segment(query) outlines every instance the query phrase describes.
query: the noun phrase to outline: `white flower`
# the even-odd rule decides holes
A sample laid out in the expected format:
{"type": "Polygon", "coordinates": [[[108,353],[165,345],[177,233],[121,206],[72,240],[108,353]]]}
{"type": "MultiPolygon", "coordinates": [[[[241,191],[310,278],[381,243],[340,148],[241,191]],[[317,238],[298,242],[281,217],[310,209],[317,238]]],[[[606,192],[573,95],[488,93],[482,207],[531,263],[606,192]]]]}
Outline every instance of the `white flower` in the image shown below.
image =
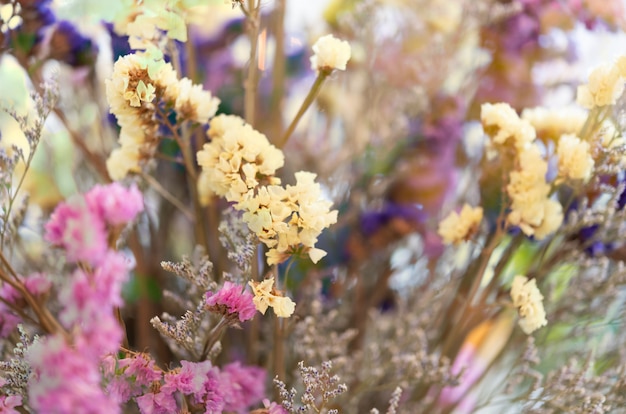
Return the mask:
{"type": "Polygon", "coordinates": [[[530,334],[541,327],[547,325],[546,314],[543,305],[543,297],[536,285],[536,279],[529,280],[524,276],[518,275],[514,278],[510,293],[514,305],[517,309],[521,318],[519,322],[520,327],[526,334],[530,334]]]}
{"type": "Polygon", "coordinates": [[[318,39],[316,43],[313,46],[314,55],[310,59],[312,69],[316,71],[323,70],[331,70],[335,69],[344,70],[346,69],[346,65],[351,56],[351,49],[349,43],[336,38],[331,33],[318,39]]]}

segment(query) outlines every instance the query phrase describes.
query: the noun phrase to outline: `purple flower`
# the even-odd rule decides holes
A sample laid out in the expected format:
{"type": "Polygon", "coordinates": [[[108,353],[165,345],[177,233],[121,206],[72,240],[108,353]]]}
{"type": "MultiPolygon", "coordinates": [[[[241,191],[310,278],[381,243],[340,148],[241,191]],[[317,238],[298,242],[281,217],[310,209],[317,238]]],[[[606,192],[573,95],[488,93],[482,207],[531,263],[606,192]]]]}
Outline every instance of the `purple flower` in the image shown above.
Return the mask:
{"type": "Polygon", "coordinates": [[[137,403],[141,414],[170,414],[178,411],[177,408],[176,401],[172,394],[168,392],[161,391],[156,393],[147,393],[135,399],[137,403]]]}
{"type": "Polygon", "coordinates": [[[99,215],[103,221],[111,225],[120,225],[125,224],[133,220],[144,209],[143,196],[135,185],[127,189],[120,184],[116,182],[108,185],[95,185],[89,192],[85,194],[85,199],[89,209],[99,215]]]}
{"type": "Polygon", "coordinates": [[[240,321],[243,322],[252,319],[256,312],[256,308],[253,302],[253,296],[250,292],[246,291],[239,285],[233,284],[232,282],[226,281],[221,289],[217,293],[207,292],[206,297],[206,306],[209,310],[226,315],[237,315],[240,321]]]}

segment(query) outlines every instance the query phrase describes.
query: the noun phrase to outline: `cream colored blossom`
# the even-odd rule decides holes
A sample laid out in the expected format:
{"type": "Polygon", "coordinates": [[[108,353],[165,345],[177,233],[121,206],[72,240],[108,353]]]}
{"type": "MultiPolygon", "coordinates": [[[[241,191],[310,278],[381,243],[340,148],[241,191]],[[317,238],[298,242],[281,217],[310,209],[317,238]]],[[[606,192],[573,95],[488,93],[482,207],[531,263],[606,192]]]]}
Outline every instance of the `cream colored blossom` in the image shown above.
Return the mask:
{"type": "Polygon", "coordinates": [[[478,229],[483,217],[483,211],[482,207],[476,207],[474,208],[467,204],[465,204],[459,214],[453,211],[443,220],[439,223],[438,234],[442,237],[444,244],[455,244],[455,245],[468,240],[475,234],[478,229]]]}
{"type": "Polygon", "coordinates": [[[546,314],[543,305],[543,297],[536,285],[536,279],[529,280],[524,276],[518,275],[514,278],[510,293],[514,305],[518,310],[520,316],[519,325],[524,332],[529,335],[541,327],[547,325],[546,314]]]}
{"type": "Polygon", "coordinates": [[[106,162],[107,171],[112,180],[120,180],[126,177],[131,172],[140,172],[139,163],[140,153],[138,148],[133,146],[128,146],[114,149],[106,162]]]}
{"type": "Polygon", "coordinates": [[[577,92],[577,102],[582,106],[588,109],[610,105],[614,105],[624,90],[624,78],[625,74],[622,71],[618,60],[618,64],[603,64],[592,71],[590,75],[588,84],[579,86],[577,92]]]}
{"type": "Polygon", "coordinates": [[[291,316],[295,309],[295,303],[290,298],[278,294],[273,287],[274,283],[274,277],[258,282],[250,281],[249,284],[253,291],[254,296],[253,301],[258,311],[265,315],[268,307],[272,307],[276,316],[285,318],[291,316]]]}
{"type": "Polygon", "coordinates": [[[455,31],[458,27],[462,20],[463,14],[463,7],[460,3],[447,0],[438,0],[429,4],[424,11],[424,19],[428,25],[435,30],[445,34],[449,34],[455,31]]]}
{"type": "Polygon", "coordinates": [[[562,135],[558,143],[557,153],[559,158],[558,165],[559,176],[574,180],[587,180],[591,175],[594,165],[594,161],[590,152],[590,144],[573,135],[562,135]]]}
{"type": "Polygon", "coordinates": [[[284,187],[276,185],[259,187],[256,195],[247,198],[236,207],[244,211],[243,219],[249,227],[269,249],[266,256],[270,265],[280,263],[286,260],[294,253],[307,254],[315,264],[327,253],[315,247],[318,238],[323,230],[336,222],[337,218],[337,210],[330,211],[332,203],[322,198],[320,185],[314,181],[315,174],[307,172],[297,172],[296,176],[297,184],[284,187]]]}
{"type": "Polygon", "coordinates": [[[190,119],[199,123],[206,123],[214,116],[217,111],[220,101],[219,99],[213,97],[209,91],[204,91],[201,85],[193,84],[191,80],[187,78],[183,78],[178,83],[178,89],[175,101],[175,109],[180,117],[190,119]]]}
{"type": "Polygon", "coordinates": [[[236,120],[220,135],[216,131],[225,120],[230,118],[218,117],[215,123],[211,122],[209,131],[215,127],[213,140],[209,143],[204,145],[203,149],[197,153],[197,162],[207,174],[207,182],[211,191],[216,194],[224,197],[230,202],[240,202],[249,191],[255,188],[260,184],[258,180],[266,177],[269,183],[279,183],[278,179],[272,177],[276,170],[284,165],[284,156],[282,151],[270,144],[266,137],[247,124],[241,124],[236,120]]]}
{"type": "Polygon", "coordinates": [[[316,43],[313,46],[314,55],[310,59],[312,69],[316,71],[337,69],[342,70],[346,70],[346,65],[351,56],[351,49],[349,43],[336,38],[331,33],[318,39],[316,43]]]}
{"type": "Polygon", "coordinates": [[[529,122],[534,128],[539,136],[545,139],[552,139],[556,141],[562,134],[579,134],[587,119],[587,111],[578,107],[570,107],[548,108],[540,107],[525,109],[522,111],[521,118],[529,122]]]}
{"type": "Polygon", "coordinates": [[[518,154],[518,168],[511,172],[507,192],[511,200],[511,210],[507,218],[508,223],[517,226],[528,236],[534,235],[538,239],[542,239],[560,226],[563,218],[562,209],[559,203],[549,199],[550,185],[546,183],[545,178],[548,168],[547,163],[542,157],[538,147],[533,145],[518,154]]]}
{"type": "Polygon", "coordinates": [[[505,103],[498,103],[494,104],[486,103],[481,106],[481,119],[485,132],[491,137],[493,144],[500,145],[505,145],[511,138],[513,144],[518,151],[520,151],[527,147],[535,140],[536,136],[535,130],[527,120],[521,119],[510,105],[505,103]]]}

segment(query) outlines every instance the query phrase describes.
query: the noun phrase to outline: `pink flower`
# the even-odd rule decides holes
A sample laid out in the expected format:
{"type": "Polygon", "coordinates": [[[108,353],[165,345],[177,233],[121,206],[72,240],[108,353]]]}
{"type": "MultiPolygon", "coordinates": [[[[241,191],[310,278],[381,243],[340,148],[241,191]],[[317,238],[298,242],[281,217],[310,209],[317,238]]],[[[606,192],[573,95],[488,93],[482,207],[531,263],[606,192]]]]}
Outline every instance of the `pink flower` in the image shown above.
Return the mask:
{"type": "Polygon", "coordinates": [[[19,414],[21,413],[13,408],[23,405],[22,404],[22,397],[18,395],[12,395],[8,396],[0,396],[0,414],[19,414]]]}
{"type": "Polygon", "coordinates": [[[226,281],[221,289],[217,293],[207,292],[206,297],[206,307],[211,311],[227,315],[237,314],[240,321],[243,322],[252,319],[257,311],[253,301],[253,295],[249,292],[245,291],[242,287],[231,282],[226,281]]]}
{"type": "Polygon", "coordinates": [[[190,395],[194,397],[195,403],[204,405],[208,413],[221,413],[224,408],[224,403],[222,382],[222,378],[217,368],[213,367],[210,361],[197,362],[181,361],[181,369],[175,373],[166,374],[164,388],[176,390],[185,395],[190,395]]]}
{"type": "Polygon", "coordinates": [[[0,338],[6,338],[16,329],[17,325],[21,322],[21,318],[11,312],[7,306],[0,302],[0,338]]]}
{"type": "Polygon", "coordinates": [[[29,348],[26,358],[32,370],[32,374],[28,381],[29,403],[35,412],[48,413],[65,413],[72,412],[112,414],[120,413],[120,408],[114,399],[106,395],[101,387],[101,377],[99,363],[99,359],[87,356],[70,347],[60,334],[43,338],[37,341],[29,348]]]}
{"type": "Polygon", "coordinates": [[[95,212],[107,223],[111,225],[120,225],[125,224],[133,220],[144,208],[143,197],[140,191],[134,185],[127,189],[117,182],[107,185],[95,185],[89,192],[85,194],[85,200],[91,211],[95,212]]]}
{"type": "Polygon", "coordinates": [[[45,228],[45,239],[49,242],[66,249],[68,262],[86,262],[92,264],[99,264],[107,250],[107,234],[104,221],[88,207],[82,198],[75,198],[69,201],[59,204],[52,214],[50,219],[45,228]]]}
{"type": "Polygon", "coordinates": [[[266,373],[264,369],[254,366],[242,366],[238,361],[227,365],[223,368],[221,376],[221,382],[225,389],[225,410],[240,413],[246,413],[251,405],[257,404],[262,400],[265,395],[265,385],[266,373]]]}
{"type": "Polygon", "coordinates": [[[168,414],[178,412],[175,397],[169,392],[162,391],[157,393],[147,393],[135,399],[137,403],[141,414],[168,414]]]}
{"type": "Polygon", "coordinates": [[[265,409],[266,408],[268,412],[268,414],[288,414],[288,411],[281,405],[275,402],[271,402],[267,399],[263,399],[263,404],[265,409]]]}
{"type": "Polygon", "coordinates": [[[36,297],[41,296],[49,292],[52,284],[48,277],[44,274],[40,273],[33,273],[24,279],[24,285],[27,291],[36,297]]]}

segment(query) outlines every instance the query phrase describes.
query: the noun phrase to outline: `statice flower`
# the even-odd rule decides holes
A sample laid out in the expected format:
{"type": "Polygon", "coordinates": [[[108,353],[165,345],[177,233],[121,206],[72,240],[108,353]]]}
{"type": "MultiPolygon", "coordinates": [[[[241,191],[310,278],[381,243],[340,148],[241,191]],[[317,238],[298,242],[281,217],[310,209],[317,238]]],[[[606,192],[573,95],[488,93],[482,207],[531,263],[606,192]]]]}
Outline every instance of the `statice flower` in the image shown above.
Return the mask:
{"type": "Polygon", "coordinates": [[[278,294],[273,287],[274,281],[273,277],[260,282],[249,281],[249,284],[252,288],[255,296],[254,301],[257,310],[264,315],[268,307],[273,307],[275,314],[279,317],[288,317],[292,315],[295,309],[295,303],[289,298],[278,294]]]}
{"type": "Polygon", "coordinates": [[[121,412],[114,399],[105,394],[100,385],[101,376],[97,361],[90,356],[70,346],[61,335],[53,335],[36,341],[28,350],[26,358],[32,370],[28,390],[29,404],[36,412],[55,413],[59,414],[73,412],[112,414],[121,412]]]}
{"type": "Polygon", "coordinates": [[[224,386],[225,402],[225,411],[231,412],[236,412],[240,414],[248,413],[248,408],[260,402],[265,395],[265,385],[266,373],[264,369],[254,366],[243,366],[238,362],[234,362],[223,367],[220,376],[221,382],[224,386]]]}
{"type": "Polygon", "coordinates": [[[588,109],[610,105],[614,105],[623,92],[626,73],[626,57],[623,57],[614,64],[604,64],[594,69],[589,76],[589,83],[585,85],[579,85],[577,92],[577,102],[582,106],[588,109]]]}
{"type": "Polygon", "coordinates": [[[113,183],[109,185],[97,185],[84,195],[87,204],[92,211],[97,212],[106,223],[113,226],[126,224],[134,219],[144,209],[143,196],[135,185],[127,189],[118,183],[113,183]]]}
{"type": "Polygon", "coordinates": [[[524,276],[518,275],[514,278],[510,293],[514,305],[518,310],[520,316],[519,325],[524,332],[528,335],[543,326],[547,326],[546,314],[543,305],[543,297],[536,285],[536,279],[529,280],[524,276]]]}
{"type": "Polygon", "coordinates": [[[194,85],[191,80],[187,78],[183,78],[178,83],[178,93],[175,100],[175,110],[181,116],[192,120],[199,123],[206,123],[214,116],[217,111],[220,100],[213,97],[209,91],[203,90],[202,85],[194,85]]]}
{"type": "Polygon", "coordinates": [[[590,144],[573,135],[562,135],[558,143],[557,152],[559,158],[558,165],[559,175],[567,179],[578,180],[588,180],[593,170],[594,162],[590,152],[590,144]]]}
{"type": "Polygon", "coordinates": [[[346,65],[351,56],[351,49],[349,43],[336,38],[331,34],[319,38],[313,46],[314,55],[310,58],[311,64],[311,68],[315,71],[331,71],[335,69],[342,70],[346,70],[346,65]]]}
{"type": "Polygon", "coordinates": [[[529,122],[519,117],[515,111],[509,104],[503,103],[498,103],[494,104],[486,103],[481,106],[481,120],[485,131],[491,138],[493,143],[499,145],[503,145],[511,139],[515,148],[519,151],[526,147],[536,139],[536,132],[529,122]]]}
{"type": "Polygon", "coordinates": [[[69,262],[84,262],[92,264],[100,263],[107,251],[107,235],[104,222],[100,218],[97,213],[92,210],[82,197],[75,197],[58,205],[45,227],[45,239],[49,242],[64,249],[69,262]]]}
{"type": "MultiPolygon", "coordinates": [[[[224,408],[224,387],[219,370],[208,361],[198,362],[181,361],[181,368],[173,371],[165,375],[165,382],[161,389],[161,393],[172,395],[177,391],[185,395],[192,396],[195,403],[203,405],[208,413],[214,413],[222,412],[224,408]]],[[[157,395],[154,399],[159,399],[157,395]]]]}
{"type": "Polygon", "coordinates": [[[483,211],[482,207],[476,207],[474,208],[467,204],[465,204],[459,214],[453,211],[445,219],[440,222],[438,230],[439,235],[443,238],[444,243],[457,245],[464,241],[469,240],[475,233],[478,229],[483,216],[483,211]]]}
{"type": "Polygon", "coordinates": [[[548,167],[546,161],[542,158],[538,146],[531,146],[519,154],[518,169],[510,173],[510,181],[506,188],[511,200],[511,210],[508,216],[509,223],[520,227],[525,234],[541,240],[555,231],[561,224],[563,220],[562,206],[558,202],[549,198],[550,186],[545,180],[548,167]]]}
{"type": "Polygon", "coordinates": [[[558,140],[564,134],[579,134],[587,119],[587,111],[579,107],[571,106],[569,107],[547,108],[543,107],[527,108],[522,111],[521,118],[529,122],[534,128],[539,137],[546,139],[558,140]]]}
{"type": "Polygon", "coordinates": [[[309,172],[300,171],[295,174],[297,180],[296,185],[261,187],[256,195],[240,203],[238,207],[244,210],[243,219],[249,227],[269,249],[266,255],[270,265],[283,262],[295,253],[305,253],[316,264],[327,252],[314,247],[317,239],[323,230],[336,222],[338,212],[330,209],[332,203],[322,198],[320,185],[314,181],[316,175],[309,172]]]}
{"type": "Polygon", "coordinates": [[[233,316],[243,322],[252,319],[257,311],[253,301],[253,295],[245,290],[240,286],[228,281],[226,281],[221,289],[217,293],[207,292],[205,305],[207,309],[217,313],[220,313],[226,316],[233,316]]]}
{"type": "Polygon", "coordinates": [[[18,395],[10,395],[8,396],[0,396],[0,413],[7,414],[20,414],[20,412],[14,408],[22,406],[22,396],[18,395]]]}
{"type": "Polygon", "coordinates": [[[276,171],[284,165],[284,155],[280,150],[271,144],[265,136],[240,120],[234,117],[220,115],[210,122],[209,136],[213,139],[197,154],[198,164],[202,167],[205,178],[206,187],[198,188],[202,192],[208,192],[225,197],[228,202],[241,202],[249,191],[257,187],[264,179],[270,183],[280,183],[278,179],[273,176],[276,171]]]}

